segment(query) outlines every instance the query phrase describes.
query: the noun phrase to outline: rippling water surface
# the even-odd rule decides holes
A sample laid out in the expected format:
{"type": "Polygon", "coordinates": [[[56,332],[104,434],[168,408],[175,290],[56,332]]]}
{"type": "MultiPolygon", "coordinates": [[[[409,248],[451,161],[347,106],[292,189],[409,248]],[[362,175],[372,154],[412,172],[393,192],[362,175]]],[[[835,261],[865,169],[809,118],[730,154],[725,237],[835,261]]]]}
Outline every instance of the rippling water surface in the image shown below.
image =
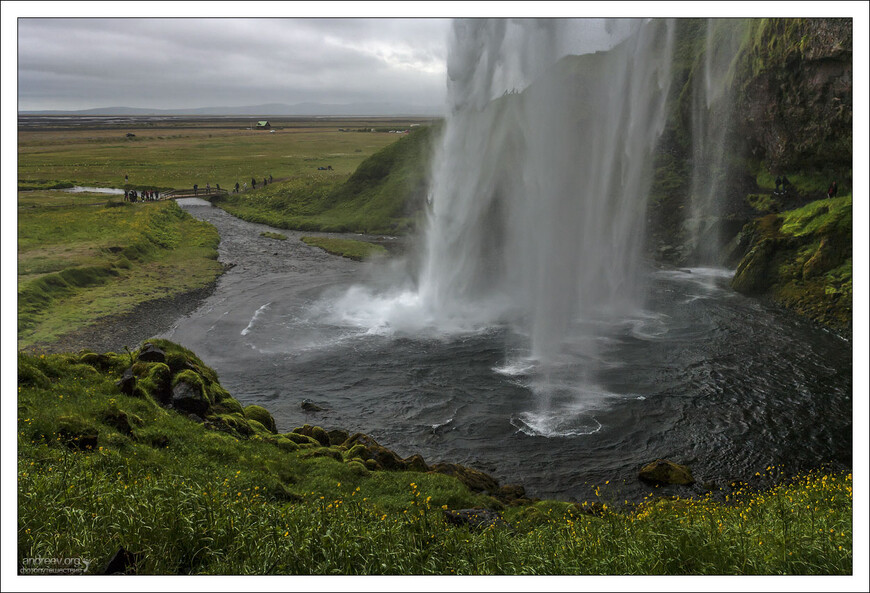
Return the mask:
{"type": "Polygon", "coordinates": [[[650,296],[645,310],[616,324],[577,334],[596,336],[569,343],[565,357],[544,369],[526,357],[526,338],[499,324],[446,335],[436,328],[407,334],[342,318],[334,303],[372,269],[328,254],[297,241],[299,234],[286,231],[288,241],[269,240],[258,235],[268,228],[239,221],[212,207],[188,203],[190,213],[214,223],[222,234],[221,260],[234,266],[221,278],[214,295],[166,336],[192,349],[219,373],[222,384],[244,404],[257,403],[271,410],[282,432],[305,423],[368,433],[404,457],[419,452],[428,462],[447,461],[467,464],[489,472],[503,483],[521,482],[532,496],[583,499],[590,484],[619,483],[619,498],[638,498],[649,489],[635,479],[640,466],[659,457],[689,464],[699,482],[747,481],[771,464],[792,471],[818,467],[824,462],[847,468],[851,463],[851,342],[728,289],[729,271],[713,269],[649,270],[650,296]],[[311,414],[299,407],[306,398],[325,409],[311,414]]]}

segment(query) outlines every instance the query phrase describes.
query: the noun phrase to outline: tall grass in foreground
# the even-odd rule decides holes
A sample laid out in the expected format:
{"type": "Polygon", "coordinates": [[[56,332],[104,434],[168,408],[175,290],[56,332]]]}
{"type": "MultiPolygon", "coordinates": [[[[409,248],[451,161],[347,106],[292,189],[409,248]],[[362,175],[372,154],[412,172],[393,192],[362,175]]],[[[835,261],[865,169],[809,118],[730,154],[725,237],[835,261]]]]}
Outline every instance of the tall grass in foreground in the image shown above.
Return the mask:
{"type": "Polygon", "coordinates": [[[612,499],[615,494],[598,489],[597,499],[578,504],[550,501],[507,507],[486,495],[469,492],[456,478],[434,473],[375,471],[336,459],[331,448],[284,448],[259,437],[239,438],[209,429],[148,399],[119,394],[114,374],[94,368],[69,355],[30,356],[19,354],[18,426],[18,562],[31,558],[86,558],[97,572],[120,547],[135,553],[137,574],[587,574],[591,575],[698,574],[850,574],[852,570],[852,474],[812,472],[762,491],[733,489],[724,500],[649,498],[636,506],[612,499]],[[471,507],[499,508],[509,526],[478,530],[448,524],[442,511],[471,507]],[[98,447],[84,451],[64,445],[63,425],[75,425],[98,437],[98,447]],[[116,422],[120,409],[130,421],[122,426],[116,422]]]}
{"type": "Polygon", "coordinates": [[[231,480],[192,480],[183,476],[141,474],[105,453],[60,453],[20,463],[19,557],[86,557],[104,562],[120,545],[139,555],[138,574],[660,574],[849,574],[851,570],[851,476],[842,475],[812,475],[765,493],[746,494],[732,506],[704,501],[649,501],[632,512],[605,511],[601,517],[585,515],[566,505],[537,505],[515,513],[513,528],[490,528],[480,531],[448,526],[423,489],[402,512],[383,512],[374,501],[364,500],[350,484],[338,497],[314,496],[295,504],[280,504],[262,495],[256,487],[240,487],[231,480]],[[76,458],[87,454],[97,459],[85,472],[76,458]]]}

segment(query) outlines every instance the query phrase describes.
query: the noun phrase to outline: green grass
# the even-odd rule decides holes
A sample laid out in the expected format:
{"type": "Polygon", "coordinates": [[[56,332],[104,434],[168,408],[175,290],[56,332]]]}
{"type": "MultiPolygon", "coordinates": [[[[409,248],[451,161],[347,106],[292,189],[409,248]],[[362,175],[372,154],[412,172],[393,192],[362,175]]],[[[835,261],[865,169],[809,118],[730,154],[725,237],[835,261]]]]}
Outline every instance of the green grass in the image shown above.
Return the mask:
{"type": "Polygon", "coordinates": [[[387,255],[387,251],[383,246],[356,240],[336,238],[304,236],[300,239],[308,245],[319,247],[332,254],[359,261],[367,260],[374,257],[387,255]]]}
{"type": "Polygon", "coordinates": [[[804,236],[819,232],[828,232],[836,229],[844,232],[851,233],[852,223],[852,196],[850,194],[838,198],[818,200],[800,208],[783,213],[782,217],[783,221],[780,231],[785,234],[796,236],[804,236]]]}
{"type": "Polygon", "coordinates": [[[216,260],[219,237],[213,226],[190,217],[173,202],[134,205],[115,201],[107,205],[79,206],[75,202],[89,200],[58,192],[54,205],[51,191],[19,194],[18,229],[18,346],[24,347],[37,343],[47,342],[105,316],[127,312],[140,303],[181,293],[208,285],[220,274],[221,266],[216,260]]]}
{"type": "MultiPolygon", "coordinates": [[[[595,499],[576,504],[548,500],[507,508],[488,496],[472,493],[458,480],[441,474],[406,471],[368,471],[357,462],[336,460],[342,448],[290,444],[258,427],[250,436],[211,430],[155,403],[155,382],[139,381],[152,388],[127,397],[114,384],[131,355],[18,355],[18,560],[40,557],[89,559],[93,568],[102,567],[121,546],[137,555],[138,574],[528,574],[662,575],[667,574],[852,574],[852,474],[815,472],[790,480],[779,479],[775,468],[760,468],[772,486],[763,490],[730,490],[725,501],[649,497],[639,505],[625,505],[609,484],[597,489],[595,499]],[[473,529],[448,525],[442,511],[470,507],[500,509],[510,528],[473,529]],[[97,435],[94,449],[79,449],[76,435],[97,435]]],[[[233,399],[219,388],[216,375],[193,354],[165,341],[158,342],[169,354],[166,363],[137,364],[139,375],[153,377],[160,367],[194,368],[210,397],[225,404],[233,399]]]]}
{"type": "Polygon", "coordinates": [[[293,177],[285,181],[240,194],[232,194],[216,199],[214,203],[239,218],[280,228],[328,232],[355,232],[379,234],[402,234],[413,228],[424,207],[428,185],[428,167],[433,151],[438,127],[421,127],[362,161],[354,172],[348,175],[330,171],[318,171],[293,177]]]}
{"type": "Polygon", "coordinates": [[[136,131],[136,139],[124,138],[125,129],[43,130],[20,129],[18,136],[18,174],[20,189],[41,188],[58,183],[102,187],[123,187],[126,174],[130,188],[153,189],[191,188],[195,183],[204,188],[207,183],[229,189],[236,183],[250,183],[253,177],[259,186],[270,174],[275,180],[294,177],[316,171],[318,166],[331,166],[335,175],[350,175],[363,159],[396,140],[398,134],[338,132],[343,122],[274,122],[276,134],[247,129],[248,122],[239,121],[221,124],[188,122],[182,127],[147,127],[136,131]]]}

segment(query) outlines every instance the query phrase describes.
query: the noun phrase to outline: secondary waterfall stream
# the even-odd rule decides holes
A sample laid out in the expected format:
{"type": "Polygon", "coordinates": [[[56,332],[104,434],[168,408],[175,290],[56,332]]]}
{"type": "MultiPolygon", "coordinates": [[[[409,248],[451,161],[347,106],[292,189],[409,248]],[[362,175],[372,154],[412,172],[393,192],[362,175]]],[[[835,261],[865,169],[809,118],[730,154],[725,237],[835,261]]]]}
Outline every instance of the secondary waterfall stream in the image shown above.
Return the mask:
{"type": "Polygon", "coordinates": [[[851,342],[729,289],[730,271],[715,268],[661,269],[646,262],[641,251],[651,153],[664,123],[673,37],[668,21],[620,21],[588,51],[610,50],[565,58],[577,37],[576,22],[556,21],[463,21],[456,24],[449,66],[451,112],[433,170],[429,221],[418,262],[362,265],[327,255],[298,241],[298,232],[282,243],[258,236],[267,227],[245,223],[209,206],[189,203],[184,208],[220,229],[222,261],[235,264],[200,310],[180,321],[167,337],[192,349],[218,371],[223,385],[245,404],[256,403],[272,411],[282,432],[305,423],[368,433],[401,455],[422,454],[427,460],[464,463],[491,473],[500,481],[523,483],[532,495],[584,498],[591,484],[624,481],[619,496],[637,499],[645,489],[635,478],[640,465],[660,457],[689,464],[701,483],[745,479],[773,464],[792,472],[829,463],[847,468],[851,463],[851,342]],[[310,399],[324,410],[309,414],[299,405],[310,399]]]}

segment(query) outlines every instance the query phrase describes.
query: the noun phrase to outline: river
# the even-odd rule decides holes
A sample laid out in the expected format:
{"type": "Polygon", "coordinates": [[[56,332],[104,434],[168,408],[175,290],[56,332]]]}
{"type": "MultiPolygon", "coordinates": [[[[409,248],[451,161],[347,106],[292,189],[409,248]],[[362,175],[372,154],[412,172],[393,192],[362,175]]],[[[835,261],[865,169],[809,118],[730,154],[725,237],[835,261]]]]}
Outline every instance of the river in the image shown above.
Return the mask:
{"type": "Polygon", "coordinates": [[[282,433],[305,423],[367,433],[402,456],[420,453],[428,462],[447,461],[465,464],[490,473],[502,483],[523,483],[530,496],[585,500],[592,486],[608,484],[614,498],[638,500],[651,490],[636,478],[640,466],[661,457],[689,465],[699,484],[674,493],[700,493],[705,485],[725,488],[733,480],[761,484],[757,475],[774,466],[789,474],[819,467],[850,468],[852,461],[852,342],[772,306],[729,290],[729,270],[646,268],[649,295],[643,312],[595,332],[596,349],[579,347],[544,376],[522,358],[523,337],[506,325],[495,324],[463,332],[391,332],[342,321],[334,305],[346,298],[348,287],[388,273],[389,263],[362,264],[334,256],[298,241],[302,234],[244,222],[201,200],[178,200],[187,212],[216,226],[221,236],[219,260],[231,266],[199,309],[181,319],[163,336],[193,350],[219,374],[222,385],[244,404],[260,404],[271,411],[282,433]],[[259,236],[267,229],[288,235],[286,242],[259,236]],[[307,398],[324,410],[306,413],[300,405],[307,398]]]}

